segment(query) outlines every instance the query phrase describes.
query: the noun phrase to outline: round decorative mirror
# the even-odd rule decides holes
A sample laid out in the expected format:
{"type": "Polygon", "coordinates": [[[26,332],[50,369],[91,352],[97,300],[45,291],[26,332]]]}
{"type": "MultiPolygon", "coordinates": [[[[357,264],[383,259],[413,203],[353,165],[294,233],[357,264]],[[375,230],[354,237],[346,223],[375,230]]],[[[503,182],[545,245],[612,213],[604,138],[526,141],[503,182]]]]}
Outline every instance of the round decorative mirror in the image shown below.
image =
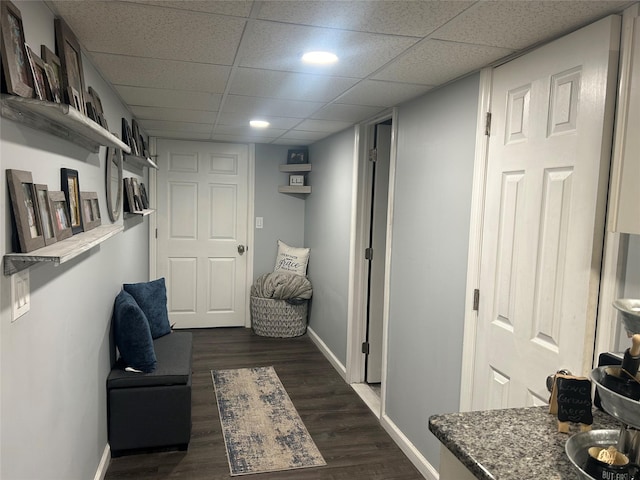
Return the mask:
{"type": "Polygon", "coordinates": [[[105,180],[106,188],[106,193],[107,207],[110,219],[114,222],[119,218],[122,209],[123,171],[123,154],[121,149],[117,148],[107,147],[106,172],[105,180]]]}

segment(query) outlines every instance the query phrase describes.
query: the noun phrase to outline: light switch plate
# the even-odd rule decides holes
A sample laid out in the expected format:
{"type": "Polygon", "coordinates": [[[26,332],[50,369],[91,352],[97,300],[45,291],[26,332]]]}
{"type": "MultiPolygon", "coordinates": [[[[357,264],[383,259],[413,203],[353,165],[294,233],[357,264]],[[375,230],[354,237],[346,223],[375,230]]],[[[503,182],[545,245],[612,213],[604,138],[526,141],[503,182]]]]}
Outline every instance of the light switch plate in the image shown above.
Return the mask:
{"type": "Polygon", "coordinates": [[[263,227],[263,217],[256,217],[255,224],[255,228],[258,229],[262,229],[263,227]]]}
{"type": "Polygon", "coordinates": [[[30,282],[29,269],[26,269],[11,276],[11,290],[12,312],[12,322],[17,320],[20,317],[29,311],[30,307],[30,282]]]}

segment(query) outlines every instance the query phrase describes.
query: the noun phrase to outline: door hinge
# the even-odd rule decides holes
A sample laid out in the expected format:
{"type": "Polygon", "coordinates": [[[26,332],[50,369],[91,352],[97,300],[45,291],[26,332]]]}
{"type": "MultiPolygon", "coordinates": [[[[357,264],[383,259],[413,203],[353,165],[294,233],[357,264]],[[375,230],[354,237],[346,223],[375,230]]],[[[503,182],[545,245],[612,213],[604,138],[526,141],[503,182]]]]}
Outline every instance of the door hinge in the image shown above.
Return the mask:
{"type": "Polygon", "coordinates": [[[158,236],[158,230],[156,227],[155,232],[155,237],[157,240],[158,236]]]}
{"type": "Polygon", "coordinates": [[[372,260],[373,258],[373,248],[370,247],[365,249],[365,260],[372,260]]]}
{"type": "Polygon", "coordinates": [[[369,347],[369,343],[367,342],[363,342],[362,345],[362,353],[368,355],[370,351],[369,347]]]}
{"type": "Polygon", "coordinates": [[[478,312],[479,308],[480,293],[479,289],[474,289],[473,298],[473,310],[478,312]]]}
{"type": "Polygon", "coordinates": [[[490,136],[491,130],[491,124],[492,116],[491,112],[487,112],[486,114],[485,129],[485,134],[486,136],[490,136]]]}
{"type": "Polygon", "coordinates": [[[369,150],[369,161],[374,162],[378,161],[377,160],[377,149],[374,148],[369,150]]]}

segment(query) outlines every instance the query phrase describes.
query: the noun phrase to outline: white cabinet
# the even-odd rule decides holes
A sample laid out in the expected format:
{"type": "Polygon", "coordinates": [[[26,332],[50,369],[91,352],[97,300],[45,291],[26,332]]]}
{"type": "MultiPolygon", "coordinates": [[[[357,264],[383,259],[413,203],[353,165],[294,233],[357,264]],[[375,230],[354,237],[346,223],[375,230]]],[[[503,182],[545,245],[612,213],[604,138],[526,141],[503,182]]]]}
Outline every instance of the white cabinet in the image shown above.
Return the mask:
{"type": "Polygon", "coordinates": [[[640,17],[636,15],[639,9],[636,5],[635,16],[626,17],[623,26],[618,106],[611,180],[609,231],[640,235],[640,17]]]}

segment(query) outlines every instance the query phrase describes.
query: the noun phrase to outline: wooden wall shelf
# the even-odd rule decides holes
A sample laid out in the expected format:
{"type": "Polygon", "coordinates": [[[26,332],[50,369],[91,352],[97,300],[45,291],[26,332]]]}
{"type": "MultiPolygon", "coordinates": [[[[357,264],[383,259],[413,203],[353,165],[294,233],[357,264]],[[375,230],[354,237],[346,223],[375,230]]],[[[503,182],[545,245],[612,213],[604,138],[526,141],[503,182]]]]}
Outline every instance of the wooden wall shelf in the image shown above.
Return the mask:
{"type": "Polygon", "coordinates": [[[131,217],[146,216],[150,215],[155,212],[155,209],[144,209],[146,210],[131,212],[124,212],[125,219],[126,218],[131,217]]]}
{"type": "Polygon", "coordinates": [[[282,186],[278,187],[278,192],[281,193],[304,194],[310,194],[311,192],[311,186],[282,186]]]}
{"type": "Polygon", "coordinates": [[[36,99],[30,99],[12,95],[1,94],[1,116],[27,125],[35,129],[43,131],[67,140],[83,147],[94,153],[99,151],[100,146],[107,146],[122,149],[123,152],[130,153],[130,147],[123,142],[117,137],[83,114],[66,104],[62,104],[36,99]]]}
{"type": "Polygon", "coordinates": [[[157,165],[151,158],[147,158],[128,154],[124,154],[123,158],[124,162],[123,166],[126,170],[129,165],[135,168],[141,169],[145,167],[153,168],[158,169],[157,165]]]}
{"type": "Polygon", "coordinates": [[[90,231],[77,234],[48,246],[33,251],[28,253],[12,253],[4,255],[4,275],[10,275],[25,269],[36,263],[50,262],[57,266],[66,262],[74,258],[96,246],[124,230],[123,224],[112,224],[110,225],[101,225],[90,231]]]}
{"type": "Polygon", "coordinates": [[[279,165],[279,170],[282,172],[294,173],[301,172],[309,172],[313,169],[310,163],[305,164],[283,164],[279,165]]]}

